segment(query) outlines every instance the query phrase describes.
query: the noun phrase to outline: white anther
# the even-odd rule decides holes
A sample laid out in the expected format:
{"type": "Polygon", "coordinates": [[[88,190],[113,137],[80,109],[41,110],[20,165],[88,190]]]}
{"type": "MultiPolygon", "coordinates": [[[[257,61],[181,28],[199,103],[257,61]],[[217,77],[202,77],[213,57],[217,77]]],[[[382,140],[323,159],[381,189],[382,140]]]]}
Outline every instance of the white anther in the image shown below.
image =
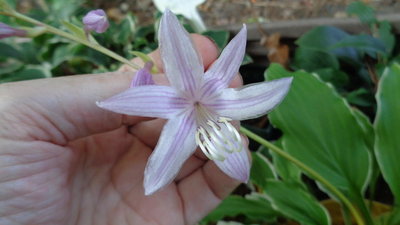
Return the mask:
{"type": "Polygon", "coordinates": [[[223,161],[226,157],[226,155],[234,152],[238,152],[242,150],[242,145],[240,136],[238,132],[233,125],[228,122],[232,120],[224,117],[220,117],[216,122],[209,120],[206,122],[207,126],[200,126],[197,131],[195,138],[196,142],[207,157],[213,160],[219,160],[223,161]]]}

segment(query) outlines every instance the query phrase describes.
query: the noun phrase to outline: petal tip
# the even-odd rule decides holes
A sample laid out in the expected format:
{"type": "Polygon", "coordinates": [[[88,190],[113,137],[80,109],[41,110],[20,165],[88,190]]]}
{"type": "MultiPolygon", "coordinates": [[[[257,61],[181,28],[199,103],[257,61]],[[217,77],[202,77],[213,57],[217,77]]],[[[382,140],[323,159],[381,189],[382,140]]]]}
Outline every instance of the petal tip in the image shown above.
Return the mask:
{"type": "Polygon", "coordinates": [[[145,196],[149,196],[156,192],[158,190],[150,188],[146,188],[146,186],[144,186],[144,192],[145,196]]]}
{"type": "Polygon", "coordinates": [[[284,77],[286,78],[281,78],[281,80],[283,84],[285,87],[285,88],[289,89],[293,81],[294,77],[284,77]]]}
{"type": "Polygon", "coordinates": [[[95,102],[98,107],[103,108],[104,104],[104,102],[102,101],[97,101],[95,102]]]}
{"type": "Polygon", "coordinates": [[[146,167],[145,173],[144,180],[143,184],[144,190],[145,195],[148,196],[153,194],[158,191],[165,186],[160,186],[160,183],[154,182],[154,180],[150,176],[147,168],[146,167]]]}

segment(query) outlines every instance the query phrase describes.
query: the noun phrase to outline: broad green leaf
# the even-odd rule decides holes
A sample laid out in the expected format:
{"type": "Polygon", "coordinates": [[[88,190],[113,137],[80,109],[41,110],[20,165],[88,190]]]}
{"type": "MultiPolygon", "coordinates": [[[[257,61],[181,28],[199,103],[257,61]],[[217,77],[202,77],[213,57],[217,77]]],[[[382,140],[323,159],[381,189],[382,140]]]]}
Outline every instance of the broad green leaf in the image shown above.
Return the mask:
{"type": "Polygon", "coordinates": [[[202,33],[202,34],[211,38],[215,43],[218,47],[219,49],[223,49],[226,45],[228,41],[229,37],[229,33],[228,31],[220,30],[209,30],[202,33]]]}
{"type": "Polygon", "coordinates": [[[346,12],[350,15],[357,15],[362,23],[366,23],[370,25],[376,21],[374,9],[364,3],[365,2],[360,1],[357,1],[350,3],[346,10],[346,12]]]}
{"type": "MultiPolygon", "coordinates": [[[[282,180],[286,181],[302,183],[301,178],[301,170],[295,165],[291,162],[279,155],[272,151],[270,153],[272,156],[272,161],[276,172],[282,180]]],[[[274,142],[274,145],[282,149],[283,148],[282,143],[282,139],[278,139],[278,140],[274,142]]]]}
{"type": "Polygon", "coordinates": [[[252,153],[252,164],[250,176],[250,180],[255,184],[260,187],[265,191],[267,188],[266,184],[267,180],[267,179],[276,178],[276,174],[274,170],[273,166],[269,160],[264,156],[260,153],[255,152],[257,153],[252,153]]]}
{"type": "Polygon", "coordinates": [[[371,153],[372,155],[373,153],[374,146],[375,132],[373,126],[370,121],[368,117],[362,112],[356,108],[352,108],[353,110],[354,115],[358,123],[362,129],[364,133],[364,139],[371,153]]]}
{"type": "Polygon", "coordinates": [[[377,57],[377,54],[385,54],[386,52],[385,44],[380,40],[373,37],[369,35],[362,34],[360,35],[348,36],[330,47],[330,49],[334,50],[335,49],[339,49],[349,47],[357,49],[361,54],[367,54],[372,57],[375,58],[377,57]]]}
{"type": "Polygon", "coordinates": [[[327,51],[337,57],[341,59],[350,60],[354,63],[360,63],[360,58],[358,52],[354,48],[350,48],[330,49],[330,46],[334,45],[345,38],[350,36],[349,34],[342,30],[338,28],[330,26],[321,26],[313,29],[309,31],[299,38],[295,43],[300,47],[307,47],[327,51]]]}
{"type": "Polygon", "coordinates": [[[398,203],[400,202],[400,165],[399,161],[400,151],[400,140],[397,135],[400,130],[400,106],[399,102],[400,96],[400,64],[394,64],[387,68],[386,68],[380,80],[376,96],[378,108],[376,118],[374,123],[376,135],[375,138],[375,154],[383,175],[386,181],[389,185],[398,203]]]}
{"type": "Polygon", "coordinates": [[[298,47],[295,53],[294,61],[292,65],[294,67],[297,69],[304,69],[311,72],[312,71],[323,68],[327,68],[339,69],[339,63],[336,57],[332,54],[327,51],[320,49],[308,47],[298,47]]]}
{"type": "Polygon", "coordinates": [[[317,77],[311,74],[300,71],[292,73],[285,71],[280,65],[274,64],[265,72],[268,80],[291,76],[295,77],[290,90],[285,100],[270,114],[270,119],[273,125],[282,130],[283,134],[282,140],[283,146],[286,151],[322,176],[341,191],[360,207],[365,209],[362,196],[369,178],[371,161],[370,156],[362,127],[358,123],[353,111],[343,98],[338,95],[331,86],[323,82],[317,77]]]}
{"type": "Polygon", "coordinates": [[[213,211],[202,220],[201,225],[210,222],[214,222],[222,219],[225,217],[232,217],[240,215],[253,220],[270,222],[275,220],[278,213],[274,210],[272,208],[269,202],[265,199],[261,197],[252,197],[249,199],[235,195],[231,195],[224,199],[220,205],[213,211]]]}
{"type": "Polygon", "coordinates": [[[395,208],[388,212],[381,214],[379,214],[377,218],[376,216],[374,219],[374,225],[399,225],[400,223],[400,209],[396,208],[395,208]]]}
{"type": "Polygon", "coordinates": [[[335,87],[340,88],[341,88],[347,84],[348,84],[349,80],[349,79],[348,75],[344,72],[338,69],[334,69],[334,68],[329,67],[327,68],[323,68],[315,70],[313,72],[318,74],[319,76],[323,81],[328,82],[334,85],[335,87]]]}
{"type": "Polygon", "coordinates": [[[297,184],[278,181],[274,181],[270,180],[267,184],[268,187],[266,193],[267,197],[271,202],[272,206],[275,210],[280,212],[286,216],[301,223],[305,225],[327,225],[331,224],[330,218],[328,213],[326,209],[309,193],[305,191],[302,187],[297,184]]]}

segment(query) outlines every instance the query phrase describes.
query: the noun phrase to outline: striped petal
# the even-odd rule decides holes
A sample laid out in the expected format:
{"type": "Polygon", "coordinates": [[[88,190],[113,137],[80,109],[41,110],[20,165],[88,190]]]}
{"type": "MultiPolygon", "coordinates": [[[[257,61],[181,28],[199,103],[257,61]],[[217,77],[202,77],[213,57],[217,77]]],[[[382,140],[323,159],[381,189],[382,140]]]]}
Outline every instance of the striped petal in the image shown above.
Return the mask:
{"type": "Polygon", "coordinates": [[[175,15],[168,10],[166,10],[161,19],[159,33],[159,38],[161,57],[163,61],[164,71],[171,85],[177,89],[188,91],[189,93],[194,94],[203,77],[204,70],[201,57],[199,56],[189,35],[180,24],[175,15]]]}
{"type": "Polygon", "coordinates": [[[206,105],[215,110],[219,115],[230,118],[234,120],[243,120],[255,118],[267,113],[280,103],[286,95],[290,87],[292,80],[291,76],[290,78],[284,78],[266,82],[246,86],[240,89],[235,89],[229,88],[222,91],[220,96],[216,100],[209,104],[206,105]]]}
{"type": "Polygon", "coordinates": [[[214,161],[219,168],[226,174],[231,177],[235,179],[245,183],[247,182],[249,178],[250,168],[250,164],[246,149],[243,146],[243,149],[239,152],[234,152],[225,156],[227,157],[224,161],[214,160],[214,161]]]}
{"type": "Polygon", "coordinates": [[[188,107],[188,101],[180,96],[175,89],[167,86],[146,85],[130,88],[123,92],[103,101],[97,102],[97,105],[102,108],[115,112],[128,115],[152,117],[167,118],[171,118],[188,107]]]}
{"type": "Polygon", "coordinates": [[[192,155],[196,148],[195,137],[195,132],[196,128],[194,112],[191,110],[177,116],[167,122],[162,131],[160,138],[156,147],[149,159],[145,170],[144,187],[146,195],[150,195],[172,182],[176,176],[185,161],[192,155]]]}
{"type": "Polygon", "coordinates": [[[226,88],[238,72],[244,56],[246,47],[247,30],[245,24],[240,32],[234,37],[224,49],[219,57],[216,61],[207,71],[205,75],[205,80],[214,79],[218,79],[222,82],[220,88],[226,88]]]}

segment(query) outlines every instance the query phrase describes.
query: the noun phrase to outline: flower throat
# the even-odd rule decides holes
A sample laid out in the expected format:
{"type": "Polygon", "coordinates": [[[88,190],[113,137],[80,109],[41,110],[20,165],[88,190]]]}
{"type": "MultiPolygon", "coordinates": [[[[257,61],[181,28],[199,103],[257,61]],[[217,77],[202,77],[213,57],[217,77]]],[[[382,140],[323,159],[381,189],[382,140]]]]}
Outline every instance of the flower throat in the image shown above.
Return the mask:
{"type": "Polygon", "coordinates": [[[242,145],[241,138],[238,132],[232,124],[230,123],[231,119],[224,117],[212,118],[205,108],[198,103],[195,103],[198,115],[199,120],[197,122],[198,126],[197,131],[195,137],[196,142],[200,148],[207,157],[212,160],[217,160],[224,161],[228,154],[235,152],[240,152],[242,149],[242,145]]]}

